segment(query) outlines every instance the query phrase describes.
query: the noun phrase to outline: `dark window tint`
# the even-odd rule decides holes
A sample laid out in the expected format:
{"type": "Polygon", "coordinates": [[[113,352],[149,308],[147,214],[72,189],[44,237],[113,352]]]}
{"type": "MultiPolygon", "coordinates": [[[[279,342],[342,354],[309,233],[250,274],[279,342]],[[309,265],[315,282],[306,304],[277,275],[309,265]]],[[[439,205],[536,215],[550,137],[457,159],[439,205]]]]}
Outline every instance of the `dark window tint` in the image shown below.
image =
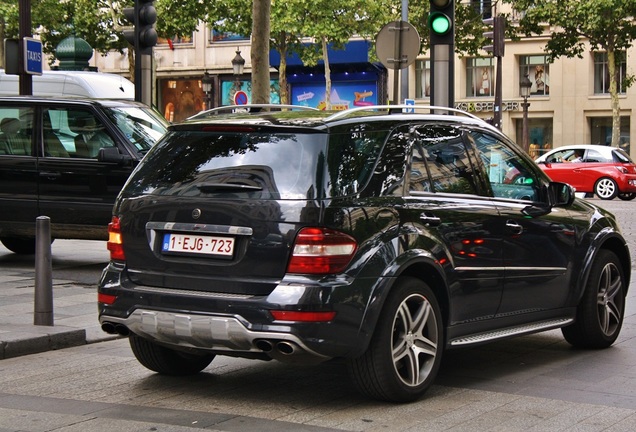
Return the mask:
{"type": "Polygon", "coordinates": [[[142,162],[128,187],[129,191],[136,193],[170,194],[188,196],[199,196],[203,194],[222,194],[226,198],[251,196],[266,199],[310,199],[318,197],[324,177],[325,135],[319,134],[266,133],[248,132],[235,133],[173,132],[151,150],[142,162]]]}
{"type": "Polygon", "coordinates": [[[470,194],[476,194],[477,192],[472,164],[468,157],[464,143],[462,131],[452,126],[425,126],[415,129],[415,140],[409,185],[409,189],[415,192],[419,191],[470,194]]]}
{"type": "MultiPolygon", "coordinates": [[[[373,124],[362,123],[340,129],[333,132],[329,140],[328,165],[330,184],[330,196],[345,196],[355,194],[366,187],[373,174],[379,170],[386,170],[385,166],[377,168],[379,155],[383,150],[387,133],[386,131],[373,129],[373,124]]],[[[368,187],[372,189],[377,189],[378,185],[374,184],[368,187]]]]}

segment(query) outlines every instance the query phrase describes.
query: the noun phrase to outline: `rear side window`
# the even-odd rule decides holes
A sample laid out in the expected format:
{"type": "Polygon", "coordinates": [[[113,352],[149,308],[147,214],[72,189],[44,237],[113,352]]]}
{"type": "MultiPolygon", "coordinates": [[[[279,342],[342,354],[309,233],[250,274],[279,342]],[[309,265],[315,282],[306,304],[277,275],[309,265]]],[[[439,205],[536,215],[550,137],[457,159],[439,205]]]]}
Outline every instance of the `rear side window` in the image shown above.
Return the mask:
{"type": "Polygon", "coordinates": [[[34,111],[33,108],[23,107],[0,108],[0,155],[28,156],[32,155],[33,116],[34,111]]]}
{"type": "Polygon", "coordinates": [[[257,132],[219,132],[175,131],[170,133],[147,154],[133,175],[126,189],[130,193],[146,193],[189,196],[219,195],[225,198],[298,199],[314,199],[320,197],[323,189],[326,149],[326,134],[267,133],[257,132]]]}
{"type": "Polygon", "coordinates": [[[475,182],[474,170],[464,144],[462,131],[452,126],[434,125],[436,126],[422,126],[415,130],[416,137],[414,145],[409,186],[410,191],[415,192],[421,191],[428,192],[470,194],[477,194],[477,188],[475,182]]]}

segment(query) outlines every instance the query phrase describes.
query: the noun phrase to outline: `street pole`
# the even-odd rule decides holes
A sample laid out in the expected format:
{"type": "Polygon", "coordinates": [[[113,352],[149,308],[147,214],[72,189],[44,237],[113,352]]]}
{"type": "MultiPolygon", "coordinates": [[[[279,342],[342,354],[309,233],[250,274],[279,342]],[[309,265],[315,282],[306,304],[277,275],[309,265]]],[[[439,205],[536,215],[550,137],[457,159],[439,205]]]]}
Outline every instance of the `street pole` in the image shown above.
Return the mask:
{"type": "MultiPolygon", "coordinates": [[[[404,103],[405,99],[409,99],[409,90],[408,92],[409,84],[409,70],[408,65],[401,70],[400,78],[401,82],[401,101],[398,103],[404,103]]],[[[404,22],[408,22],[408,10],[409,0],[402,0],[402,5],[401,20],[404,22]]]]}
{"type": "Polygon", "coordinates": [[[19,38],[18,49],[19,53],[18,57],[19,82],[19,95],[32,95],[32,76],[25,71],[25,48],[24,46],[26,37],[31,37],[31,0],[19,0],[19,38]]]}

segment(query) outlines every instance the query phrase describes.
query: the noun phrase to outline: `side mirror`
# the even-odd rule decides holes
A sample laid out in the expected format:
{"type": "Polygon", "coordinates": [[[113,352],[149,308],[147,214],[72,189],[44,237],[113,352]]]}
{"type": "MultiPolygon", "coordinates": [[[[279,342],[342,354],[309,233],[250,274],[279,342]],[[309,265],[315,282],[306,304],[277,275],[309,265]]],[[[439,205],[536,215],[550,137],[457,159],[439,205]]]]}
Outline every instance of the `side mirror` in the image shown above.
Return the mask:
{"type": "Polygon", "coordinates": [[[571,186],[569,184],[557,182],[550,182],[548,186],[548,190],[549,202],[551,206],[564,207],[569,207],[574,202],[575,196],[575,189],[571,186]]]}
{"type": "Polygon", "coordinates": [[[121,164],[126,160],[125,156],[121,154],[118,148],[114,147],[106,147],[104,148],[100,148],[98,152],[98,161],[103,162],[107,162],[121,164]]]}

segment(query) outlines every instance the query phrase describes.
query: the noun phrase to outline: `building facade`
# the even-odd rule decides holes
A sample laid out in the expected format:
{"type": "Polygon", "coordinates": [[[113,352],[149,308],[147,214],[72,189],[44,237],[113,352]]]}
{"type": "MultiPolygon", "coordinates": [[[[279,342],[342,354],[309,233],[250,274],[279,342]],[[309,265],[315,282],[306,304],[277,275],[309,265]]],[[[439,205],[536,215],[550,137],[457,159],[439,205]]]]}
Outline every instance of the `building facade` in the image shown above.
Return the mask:
{"type": "MultiPolygon", "coordinates": [[[[581,58],[559,58],[550,64],[543,49],[547,39],[543,37],[530,37],[516,42],[506,41],[505,55],[502,59],[502,130],[518,143],[522,143],[523,115],[523,99],[520,92],[520,84],[526,73],[532,83],[528,112],[528,123],[530,150],[535,155],[553,147],[579,143],[608,144],[611,137],[612,116],[606,53],[587,50],[581,58]]],[[[199,30],[190,38],[160,41],[154,52],[156,106],[170,121],[179,121],[207,107],[235,104],[237,95],[250,98],[250,40],[246,38],[217,34],[202,23],[199,30]],[[245,61],[244,73],[240,76],[233,75],[232,60],[238,53],[245,61]],[[211,91],[204,93],[202,79],[207,71],[212,80],[211,91]]],[[[493,118],[496,59],[456,55],[454,89],[456,107],[486,119],[493,118]]],[[[430,62],[428,55],[424,52],[408,69],[408,96],[423,104],[429,104],[430,62]]],[[[636,152],[630,145],[631,137],[636,135],[636,124],[630,120],[636,105],[636,87],[622,89],[620,96],[621,120],[621,147],[634,156],[636,152]]],[[[94,56],[93,63],[101,72],[129,74],[128,56],[114,53],[107,56],[94,56]]],[[[381,103],[392,100],[394,72],[376,70],[375,85],[370,87],[375,94],[371,101],[381,103]]],[[[290,80],[290,95],[308,95],[298,86],[303,83],[319,88],[320,79],[308,80],[309,74],[317,73],[292,62],[291,72],[307,76],[301,77],[288,73],[290,80]]],[[[345,63],[337,65],[338,79],[344,84],[347,79],[360,81],[360,75],[350,74],[367,68],[345,63]]],[[[620,72],[622,81],[635,72],[631,64],[636,48],[630,48],[620,72]]],[[[272,66],[272,102],[277,103],[278,72],[272,66]]],[[[303,102],[300,98],[291,103],[303,102]]]]}

